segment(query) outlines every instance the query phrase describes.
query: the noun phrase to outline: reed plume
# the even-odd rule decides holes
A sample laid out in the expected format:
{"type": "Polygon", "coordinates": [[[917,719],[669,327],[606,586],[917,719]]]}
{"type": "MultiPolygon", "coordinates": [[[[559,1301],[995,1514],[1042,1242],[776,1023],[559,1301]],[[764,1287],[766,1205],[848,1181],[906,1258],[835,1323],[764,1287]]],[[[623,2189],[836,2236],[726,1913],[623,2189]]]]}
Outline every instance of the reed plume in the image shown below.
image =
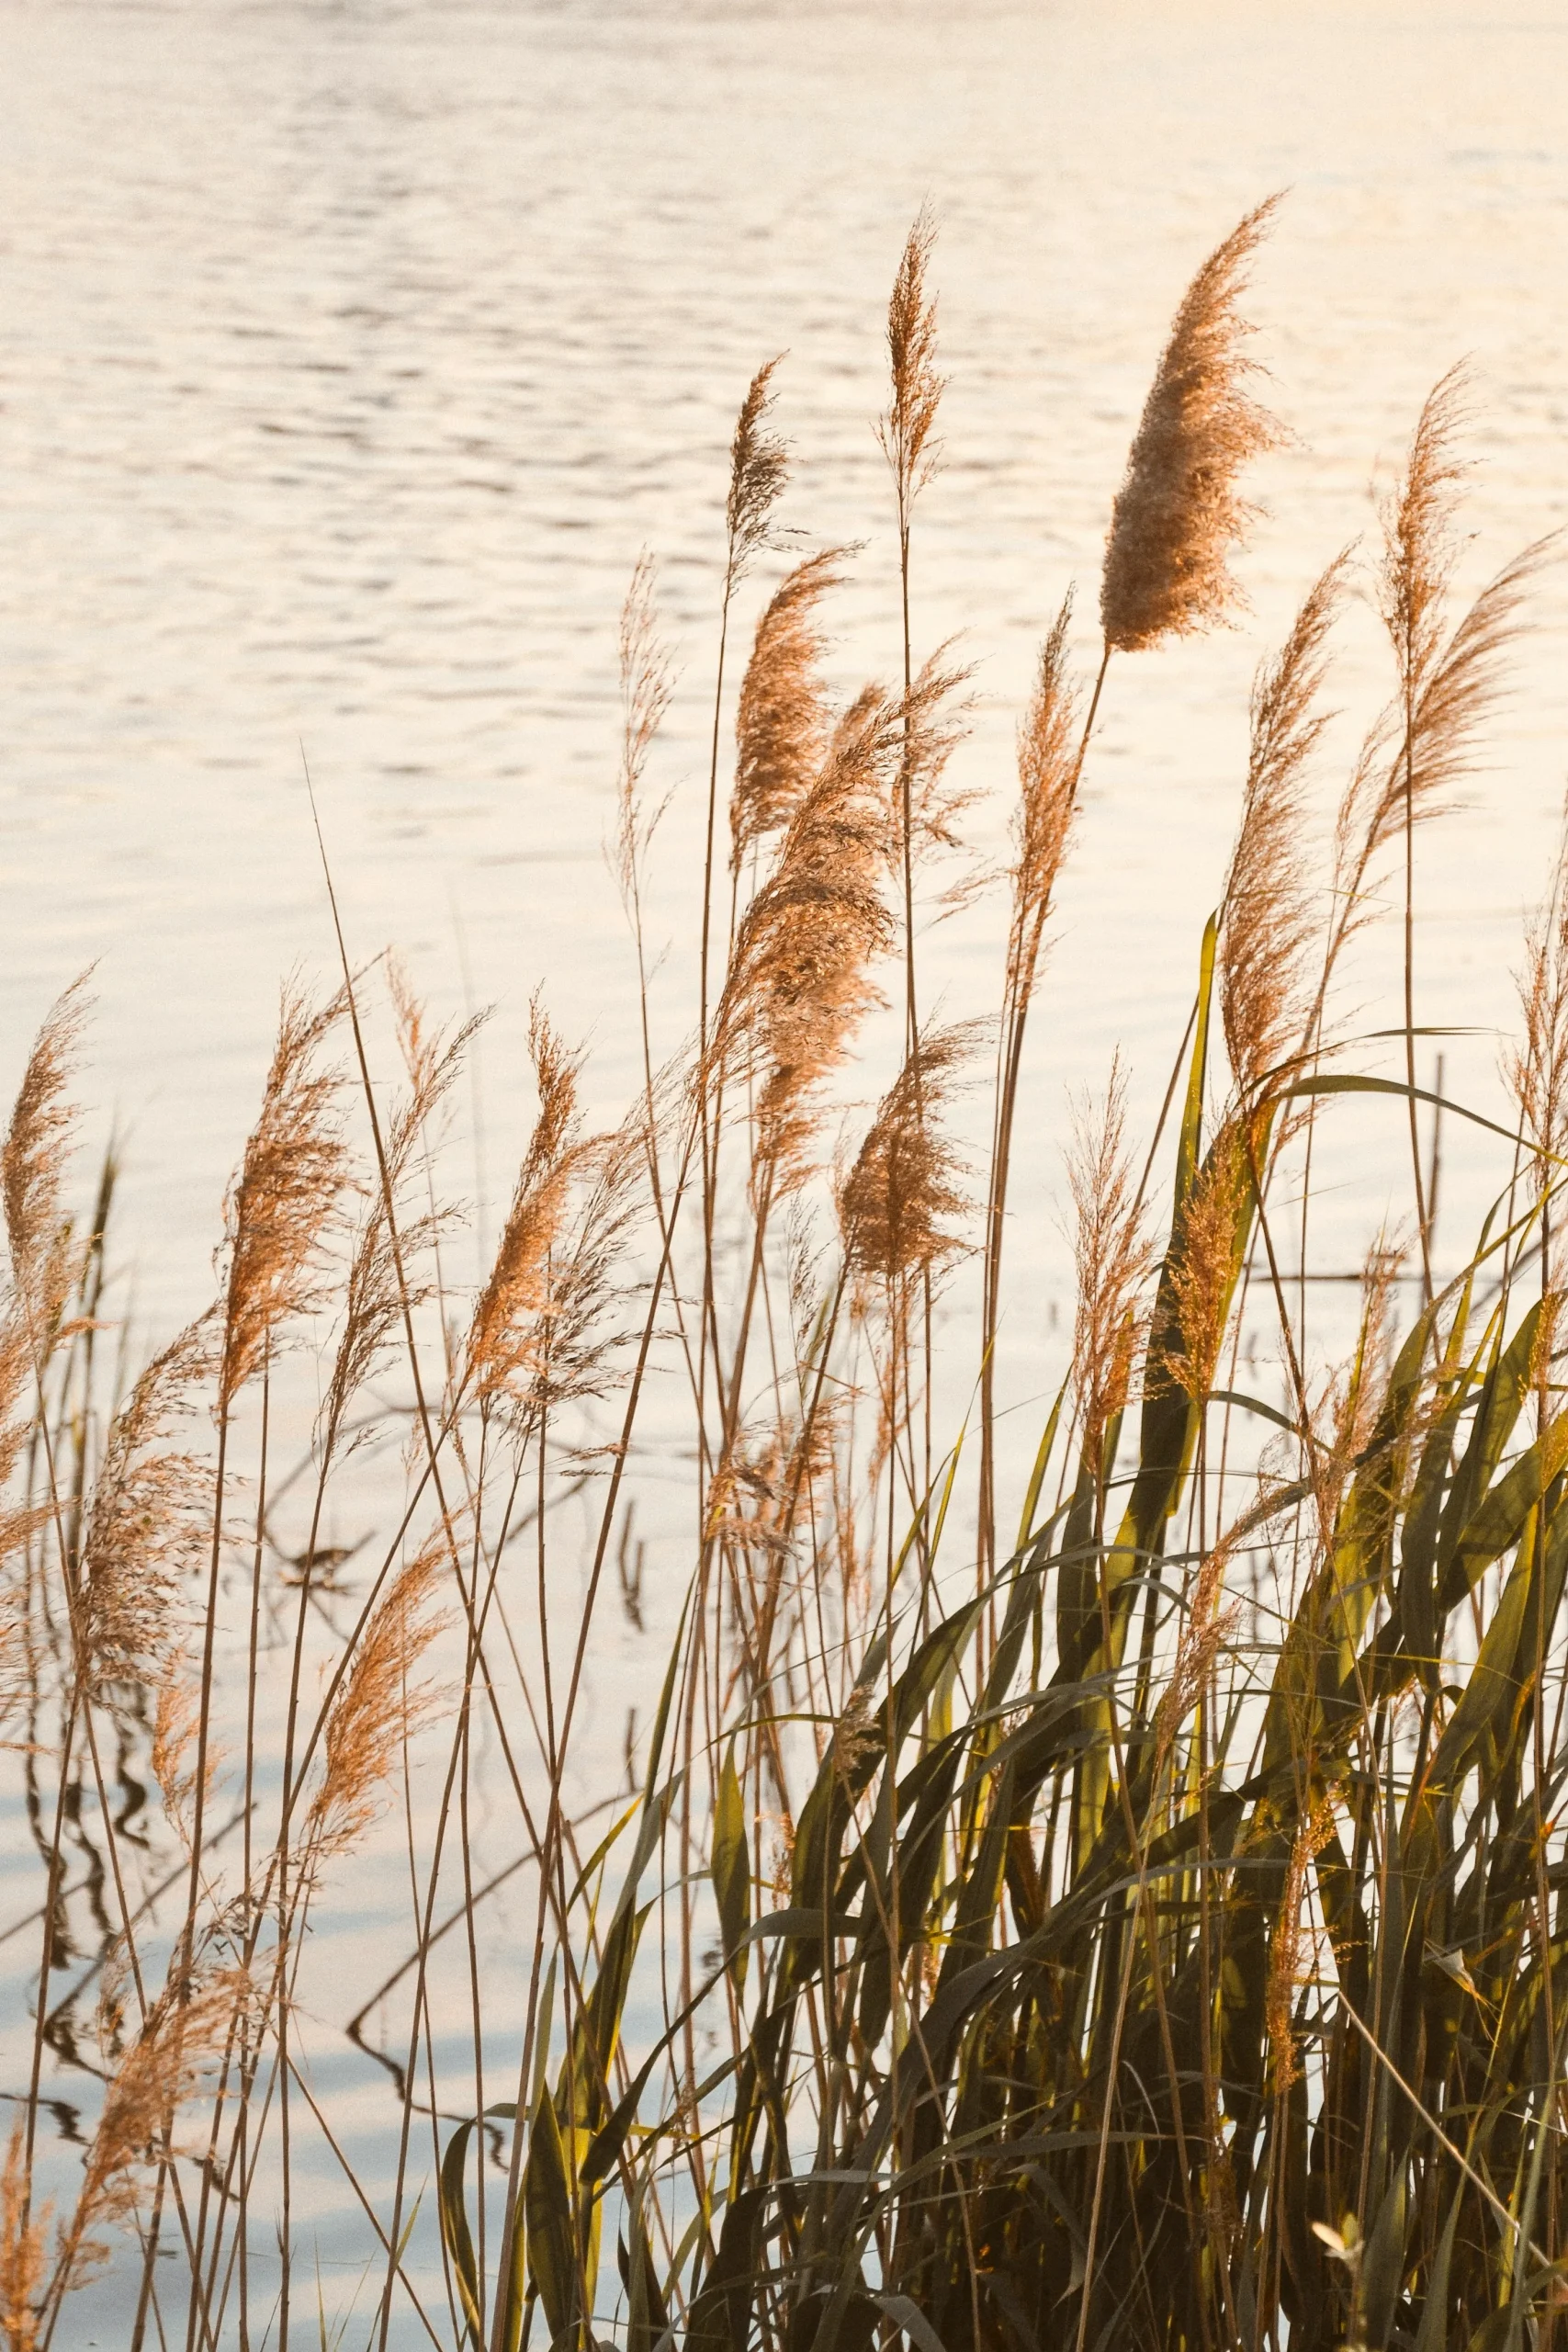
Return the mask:
{"type": "Polygon", "coordinates": [[[1302,2075],[1302,2064],[1295,2030],[1294,2012],[1298,1991],[1311,1977],[1318,1940],[1303,1918],[1312,1863],[1336,1835],[1334,1807],[1327,1796],[1318,1795],[1303,1811],[1296,1826],[1285,1873],[1284,1886],[1271,1939],[1265,2000],[1266,2030],[1269,2057],[1271,2086],[1276,2097],[1282,2097],[1302,2075]]]}
{"type": "Polygon", "coordinates": [[[1011,908],[1004,985],[1009,1004],[1022,1012],[1032,993],[1041,940],[1070,834],[1076,798],[1077,692],[1068,666],[1067,643],[1073,601],[1070,590],[1043,644],[1030,700],[1017,734],[1018,797],[1012,820],[1013,859],[1009,871],[1011,908]]]}
{"type": "Polygon", "coordinates": [[[1383,544],[1375,583],[1378,605],[1395,657],[1401,751],[1371,820],[1378,845],[1396,830],[1409,802],[1416,817],[1438,811],[1473,758],[1482,729],[1506,689],[1505,659],[1517,635],[1527,593],[1554,547],[1551,537],[1534,541],[1495,573],[1453,628],[1449,623],[1450,588],[1461,545],[1456,527],[1457,506],[1470,465],[1458,455],[1457,438],[1474,415],[1469,372],[1462,364],[1446,373],[1423,404],[1401,479],[1382,506],[1383,544]]]}
{"type": "Polygon", "coordinates": [[[37,2352],[39,2321],[39,2301],[47,2264],[47,2249],[51,2207],[33,2208],[29,2196],[29,2167],[25,2123],[19,2115],[7,2142],[4,2170],[0,2177],[0,2333],[4,2335],[5,2352],[37,2352]]]}
{"type": "Polygon", "coordinates": [[[86,1522],[80,1577],[81,1670],[95,1697],[115,1684],[149,1687],[158,1680],[188,1629],[182,1607],[187,1576],[200,1565],[209,1536],[213,1503],[211,1466],[174,1443],[173,1429],[194,1407],[195,1392],[215,1369],[216,1337],[210,1315],[187,1329],[143,1371],[111,1424],[86,1522]]]}
{"type": "Polygon", "coordinates": [[[89,1007],[84,975],[61,995],[41,1026],[27,1064],[0,1153],[0,1198],[3,1202],[14,1292],[26,1323],[36,1364],[54,1342],[76,1274],[78,1259],[62,1202],[62,1182],[75,1114],[66,1097],[75,1052],[89,1007]]]}
{"type": "MultiPolygon", "coordinates": [[[[62,2226],[46,2301],[53,2305],[106,2258],[108,2251],[93,2234],[101,2228],[130,2222],[137,2213],[142,2169],[167,2157],[172,2120],[223,2057],[234,2020],[253,2001],[251,1981],[242,1969],[204,1966],[194,1980],[171,1981],[153,2002],[131,2043],[119,2053],[107,2080],[102,2110],[85,2159],[83,2181],[71,2216],[62,2226]]],[[[108,2020],[117,2014],[112,1997],[104,2004],[108,2020]]]]}
{"type": "Polygon", "coordinates": [[[879,688],[868,685],[840,720],[823,766],[794,813],[768,876],[742,918],[716,1023],[716,1052],[725,1065],[754,1068],[761,1078],[757,1105],[758,1154],[774,1183],[797,1181],[810,1165],[811,1095],[843,1058],[853,1026],[879,996],[869,973],[874,958],[892,942],[892,924],[880,892],[888,768],[900,751],[901,707],[879,688]]]}
{"type": "Polygon", "coordinates": [[[640,941],[639,878],[643,858],[662,808],[648,812],[642,803],[647,762],[674,689],[670,657],[661,635],[656,603],[656,570],[646,548],[637,558],[623,605],[618,631],[619,677],[622,705],[622,732],[615,859],[617,882],[640,941]]]}
{"type": "Polygon", "coordinates": [[[324,1722],[322,1777],[308,1813],[304,1845],[312,1868],[356,1842],[376,1817],[385,1786],[396,1769],[400,1748],[434,1710],[440,1695],[433,1685],[418,1686],[412,1678],[444,1624],[436,1597],[439,1577],[453,1547],[453,1534],[443,1525],[396,1574],[369,1621],[324,1722]]]}
{"type": "Polygon", "coordinates": [[[908,232],[889,300],[886,334],[891,381],[889,405],[877,425],[879,442],[895,477],[900,536],[907,542],[910,513],[916,497],[932,478],[941,449],[932,434],[945,381],[936,368],[936,304],[927,295],[926,279],[937,227],[929,207],[922,207],[908,232]]]}
{"type": "MultiPolygon", "coordinates": [[[[431,1195],[428,1170],[434,1130],[460,1073],[469,1046],[486,1016],[481,1012],[453,1027],[428,1029],[422,1006],[395,959],[389,959],[386,975],[408,1087],[394,1102],[383,1124],[384,1179],[370,1187],[344,1275],[342,1326],[318,1419],[318,1442],[324,1460],[341,1442],[349,1407],[407,1330],[407,1319],[429,1296],[430,1283],[420,1272],[450,1221],[451,1213],[431,1195]]],[[[357,1442],[357,1433],[347,1440],[347,1452],[357,1442]]]]}
{"type": "Polygon", "coordinates": [[[1100,613],[1107,647],[1132,651],[1216,625],[1242,600],[1228,560],[1258,512],[1238,494],[1237,479],[1244,467],[1281,440],[1280,426],[1243,387],[1258,367],[1244,355],[1245,339],[1253,332],[1238,310],[1248,264],[1269,228],[1280,199],[1274,196],[1249,212],[1197,272],[1178,311],[1132,445],[1125,477],[1114,502],[1101,582],[1100,613]]]}
{"type": "Polygon", "coordinates": [[[219,1405],[224,1414],[256,1371],[286,1323],[310,1311],[321,1295],[320,1253],[326,1226],[338,1204],[346,1170],[335,1072],[320,1069],[317,1056],[345,1009],[341,995],[316,1008],[290,989],[283,994],[278,1031],[260,1111],[226,1204],[226,1271],[219,1405]]]}
{"type": "Polygon", "coordinates": [[[940,1127],[941,1114],[975,1048],[975,1023],[926,1028],[883,1100],[839,1194],[839,1212],[847,1263],[853,1272],[896,1289],[914,1277],[935,1272],[966,1246],[951,1221],[965,1216],[971,1204],[961,1181],[966,1170],[961,1153],[940,1127]]]}
{"type": "Polygon", "coordinates": [[[536,1122],[490,1275],[475,1306],[467,1342],[468,1379],[481,1401],[519,1391],[541,1363],[551,1297],[551,1259],[559,1237],[572,1176],[582,1155],[577,1081],[581,1057],[568,1049],[536,998],[530,1011],[529,1046],[538,1102],[536,1122]]]}
{"type": "Polygon", "coordinates": [[[816,618],[821,599],[843,583],[840,567],[849,550],[836,548],[818,554],[795,568],[775,590],[759,621],[737,708],[737,771],[730,806],[731,866],[737,873],[749,850],[789,823],[820,766],[830,733],[829,715],[818,665],[826,641],[816,618]]]}
{"type": "Polygon", "coordinates": [[[1505,1072],[1518,1107],[1523,1132],[1533,1148],[1538,1190],[1558,1181],[1568,1138],[1568,821],[1565,818],[1549,900],[1533,917],[1526,936],[1526,968],[1517,981],[1524,1031],[1522,1043],[1505,1057],[1505,1072]]]}
{"type": "Polygon", "coordinates": [[[1162,1364],[1150,1371],[1168,1377],[1195,1404],[1201,1404],[1211,1390],[1239,1271],[1238,1240],[1247,1230],[1241,1208],[1253,1183],[1258,1122],[1240,1116],[1223,1129],[1190,1187],[1182,1213],[1182,1248],[1170,1265],[1177,1329],[1175,1342],[1164,1351],[1162,1364]]]}
{"type": "Polygon", "coordinates": [[[753,376],[739,413],[731,443],[730,475],[726,511],[728,549],[725,595],[727,604],[757,554],[768,545],[773,509],[787,482],[789,468],[788,444],[770,427],[775,397],[772,380],[783,354],[765,363],[753,376]]]}
{"type": "Polygon", "coordinates": [[[1077,1111],[1067,1173],[1074,1215],[1074,1253],[1077,1289],[1072,1374],[1077,1403],[1083,1457],[1099,1474],[1108,1432],[1127,1402],[1143,1321],[1142,1295],[1153,1261],[1126,1138],[1126,1085],[1118,1057],[1113,1058],[1105,1097],[1098,1114],[1087,1103],[1077,1111]]]}
{"type": "Polygon", "coordinates": [[[1314,931],[1305,845],[1307,770],[1329,718],[1317,706],[1326,666],[1324,646],[1341,595],[1345,557],[1328,566],[1309,593],[1280,652],[1258,670],[1250,702],[1250,752],[1239,831],[1226,881],[1218,950],[1222,1017],[1233,1075],[1245,1098],[1255,1101],[1268,1075],[1276,1071],[1303,1034],[1311,997],[1302,962],[1314,931]]]}

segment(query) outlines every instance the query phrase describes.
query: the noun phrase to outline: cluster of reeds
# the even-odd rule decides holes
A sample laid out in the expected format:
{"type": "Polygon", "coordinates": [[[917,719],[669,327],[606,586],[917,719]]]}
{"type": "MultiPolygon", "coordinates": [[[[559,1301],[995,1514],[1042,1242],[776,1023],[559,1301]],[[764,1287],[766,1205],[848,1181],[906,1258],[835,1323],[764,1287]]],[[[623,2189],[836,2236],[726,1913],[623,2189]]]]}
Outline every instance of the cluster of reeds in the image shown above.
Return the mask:
{"type": "Polygon", "coordinates": [[[1563,2310],[1568,2056],[1568,1413],[1560,1407],[1561,1216],[1568,1143],[1568,866],[1558,874],[1527,956],[1513,1133],[1479,1123],[1497,1201],[1472,1255],[1440,1269],[1422,1157],[1413,915],[1415,833],[1453,797],[1500,684],[1537,548],[1452,605],[1461,381],[1441,383],[1418,423],[1380,544],[1336,558],[1258,673],[1233,850],[1164,1109],[1135,1151],[1124,1077],[1065,1125],[1077,1306],[1022,1493],[1004,1493],[997,1345],[1008,1314],[1037,1311],[1003,1253],[1028,1032],[1095,722],[1123,660],[1225,618],[1244,472],[1277,430],[1247,390],[1243,288],[1269,217],[1251,213],[1194,278],[1161,361],[1111,512],[1098,662],[1077,673],[1067,598],[1046,637],[1019,738],[1014,853],[998,899],[995,1028],[933,1022],[922,984],[920,918],[945,890],[964,804],[949,781],[964,668],[940,645],[922,659],[912,560],[942,395],[923,215],[902,256],[888,315],[890,475],[902,642],[893,680],[835,701],[824,681],[827,615],[854,550],[797,560],[761,599],[738,688],[727,656],[748,584],[779,542],[774,366],[763,368],[735,429],[723,540],[694,1022],[686,1047],[655,1061],[649,854],[658,729],[672,691],[649,565],[639,566],[620,638],[624,707],[617,875],[636,946],[644,1078],[623,1126],[591,1133],[577,1054],[536,1002],[534,1126],[491,1270],[470,1297],[452,1287],[440,1136],[469,1032],[434,1035],[395,969],[355,967],[328,1001],[287,996],[263,1102],[229,1197],[215,1302],[135,1380],[105,1363],[105,1227],[65,1212],[74,990],[45,1024],[16,1099],[1,1170],[12,1279],[0,1328],[0,1468],[5,1474],[5,1690],[41,1875],[26,2079],[0,2190],[0,2334],[14,2352],[70,2342],[73,2290],[110,2263],[124,2342],[209,2347],[330,2340],[297,2178],[324,2147],[354,2196],[367,2260],[357,2325],[377,2351],[423,2341],[475,2352],[1476,2351],[1549,2343],[1563,2310]],[[401,1804],[412,1912],[403,1964],[360,2007],[389,2032],[384,2144],[372,2177],[311,2084],[321,2036],[298,2002],[311,1927],[390,1803],[401,1804]],[[1314,1171],[1332,1149],[1336,1096],[1376,1096],[1408,1128],[1413,1206],[1405,1258],[1380,1243],[1339,1363],[1308,1324],[1314,1171]],[[651,1606],[633,1512],[655,1523],[672,1460],[690,1465],[658,1552],[675,1630],[634,1781],[601,1832],[604,1738],[586,1736],[596,1638],[651,1606]],[[1320,880],[1308,849],[1338,608],[1367,568],[1392,648],[1320,880]],[[1339,967],[1386,883],[1404,895],[1402,1080],[1357,1069],[1339,1014],[1339,967]],[[63,2074],[101,2083],[77,2182],[46,2148],[63,2074]],[[331,1540],[342,1493],[374,1497],[378,1547],[351,1574],[331,1540]],[[524,1921],[499,1982],[481,1912],[504,1880],[524,1921]],[[481,1883],[477,1812],[513,1815],[517,1862],[481,1883]],[[873,1012],[901,1012],[894,1064],[877,1073],[873,1012]],[[281,1467],[304,1363],[311,1426],[281,1467]],[[944,1400],[972,1381],[974,1427],[943,1426],[944,1400]],[[79,1994],[100,1990],[96,2049],[79,2040],[79,1994]]]}

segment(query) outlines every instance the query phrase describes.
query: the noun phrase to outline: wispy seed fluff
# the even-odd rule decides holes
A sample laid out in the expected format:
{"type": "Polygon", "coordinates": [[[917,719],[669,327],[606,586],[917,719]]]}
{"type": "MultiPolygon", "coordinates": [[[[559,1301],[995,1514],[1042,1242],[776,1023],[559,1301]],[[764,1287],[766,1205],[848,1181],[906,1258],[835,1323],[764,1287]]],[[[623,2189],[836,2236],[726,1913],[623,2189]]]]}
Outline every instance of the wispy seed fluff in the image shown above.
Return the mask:
{"type": "Polygon", "coordinates": [[[1277,424],[1242,388],[1257,366],[1243,356],[1243,341],[1252,331],[1237,309],[1248,261],[1270,225],[1278,196],[1250,211],[1199,270],[1180,305],[1131,448],[1126,474],[1114,503],[1101,584],[1101,620],[1108,647],[1126,650],[1150,647],[1168,635],[1192,633],[1217,623],[1240,598],[1226,560],[1257,511],[1240,498],[1235,483],[1244,466],[1282,438],[1277,424]]]}

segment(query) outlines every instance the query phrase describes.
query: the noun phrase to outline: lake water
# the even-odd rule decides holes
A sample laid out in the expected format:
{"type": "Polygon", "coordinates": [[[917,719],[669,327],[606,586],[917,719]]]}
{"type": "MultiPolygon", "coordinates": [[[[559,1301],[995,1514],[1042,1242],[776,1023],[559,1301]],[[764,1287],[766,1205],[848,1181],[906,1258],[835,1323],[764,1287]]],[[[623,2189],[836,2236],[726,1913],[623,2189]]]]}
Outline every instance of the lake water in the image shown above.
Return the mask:
{"type": "MultiPolygon", "coordinates": [[[[88,1129],[125,1137],[120,1252],[149,1335],[201,1303],[225,1181],[255,1101],[282,975],[331,967],[331,937],[301,774],[308,756],[355,951],[397,943],[439,1012],[492,1002],[473,1100],[480,1240],[526,1125],[523,1037],[535,986],[590,1047],[595,1101],[616,1104],[636,1080],[625,930],[603,855],[615,763],[615,615],[638,550],[653,549],[683,676],[657,769],[675,797],[656,853],[657,926],[672,956],[656,1015],[672,1037],[690,961],[728,435],[750,371],[773,352],[797,469],[785,519],[812,543],[865,542],[837,625],[842,675],[890,674],[897,661],[887,480],[870,424],[883,400],[881,317],[904,230],[924,199],[938,214],[945,461],[920,510],[914,555],[918,648],[961,633],[977,699],[960,773],[992,797],[972,818],[976,841],[999,852],[1014,720],[1042,630],[1074,579],[1088,644],[1107,507],[1171,308],[1198,259],[1263,194],[1291,189],[1251,298],[1272,401],[1296,437],[1258,470],[1269,513],[1240,565],[1254,611],[1242,629],[1120,665],[1091,766],[1030,1076],[1040,1145],[1021,1200],[1017,1260],[1050,1293],[1060,1249],[1050,1214],[1063,1095],[1126,1046],[1140,1122],[1153,1117],[1235,819],[1251,669],[1326,556],[1362,532],[1426,390],[1455,357],[1472,356],[1478,393],[1466,582],[1568,517],[1568,14],[1410,5],[826,5],[78,6],[0,5],[0,1033],[10,1074],[54,991],[96,961],[88,1129]]],[[[1556,576],[1469,802],[1422,849],[1422,1017],[1484,1033],[1449,1047],[1452,1082],[1489,1090],[1527,904],[1543,888],[1568,761],[1567,599],[1556,576]]],[[[968,916],[933,939],[931,965],[954,1013],[989,1001],[995,919],[968,916]]],[[[356,2056],[321,2058],[344,2131],[375,2133],[384,2090],[356,2056]]],[[[1364,712],[1384,689],[1374,630],[1349,626],[1339,700],[1364,712]]],[[[370,1898],[335,1965],[362,1975],[377,1915],[370,1898]]],[[[1020,1378],[1046,1374],[1050,1348],[1021,1335],[1020,1378]]],[[[1358,1198],[1344,1227],[1353,1254],[1381,1206],[1358,1198]]],[[[1393,929],[1369,952],[1368,993],[1387,981],[1393,929]]]]}

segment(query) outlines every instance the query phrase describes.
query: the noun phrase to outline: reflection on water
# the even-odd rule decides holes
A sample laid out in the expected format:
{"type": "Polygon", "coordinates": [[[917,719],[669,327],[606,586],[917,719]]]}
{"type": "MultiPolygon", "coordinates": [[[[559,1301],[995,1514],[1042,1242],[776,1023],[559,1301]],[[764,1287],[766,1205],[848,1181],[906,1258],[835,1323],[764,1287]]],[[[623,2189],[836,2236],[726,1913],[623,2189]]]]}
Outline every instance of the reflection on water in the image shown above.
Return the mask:
{"type": "MultiPolygon", "coordinates": [[[[892,668],[895,596],[885,476],[868,423],[881,401],[880,310],[904,226],[928,195],[940,213],[945,466],[922,511],[914,593],[922,647],[959,632],[979,672],[967,780],[996,786],[1041,627],[1075,575],[1086,617],[1109,498],[1173,295],[1212,240],[1268,189],[1292,188],[1254,298],[1274,400],[1299,436],[1259,477],[1272,514],[1245,564],[1258,629],[1154,657],[1111,707],[1066,898],[1052,1014],[1036,1027],[1034,1083],[1046,1114],[1122,1040],[1156,1093],[1235,814],[1247,677],[1301,583],[1368,522],[1367,487],[1436,375],[1461,352],[1477,365],[1476,573],[1568,514],[1568,323],[1562,310],[1568,159],[1559,112],[1568,28],[1422,6],[1256,8],[612,6],[528,8],[0,8],[0,283],[5,1029],[12,1071],[51,995],[96,957],[93,1102],[124,1126],[121,1250],[134,1249],[139,1319],[160,1336],[200,1300],[225,1175],[250,1115],[282,972],[331,960],[299,758],[308,752],[355,950],[399,942],[440,1010],[496,1002],[475,1086],[477,1239],[492,1227],[526,1105],[519,1078],[527,994],[544,978],[611,1105],[636,1083],[622,917],[602,858],[615,757],[614,617],[638,549],[654,548],[685,667],[661,768],[675,796],[657,852],[665,905],[691,904],[726,445],[738,395],[759,358],[785,348],[782,412],[800,458],[789,519],[809,542],[866,542],[838,625],[843,676],[892,668]]],[[[1519,905],[1533,894],[1560,790],[1568,686],[1549,630],[1498,728],[1496,767],[1424,853],[1426,1018],[1484,1031],[1507,1020],[1519,905]]],[[[95,2063],[80,2036],[109,1922],[102,1858],[69,1801],[74,1839],[44,2031],[53,2116],[68,2141],[95,2063]]],[[[405,1962],[371,1875],[317,1998],[320,2020],[371,2043],[374,2007],[405,1962]]],[[[372,2129],[378,2072],[327,2036],[316,2087],[347,2138],[372,2129]]],[[[966,920],[935,941],[951,1012],[986,1002],[994,941],[966,920]]],[[[1020,1193],[1018,1261],[1049,1287],[1058,1250],[1043,1151],[1020,1193]]],[[[24,1752],[6,1839],[20,1910],[36,1901],[41,1800],[24,1752]]],[[[26,2065],[28,1923],[6,1915],[8,2088],[26,2065]]],[[[630,1526],[617,1564],[627,1645],[662,1616],[630,1526]]],[[[130,1723],[112,1767],[123,1838],[141,1836],[145,1729],[130,1723]]],[[[511,1968],[514,1857],[486,1857],[490,1949],[511,1968]]],[[[606,1780],[618,1779],[631,1670],[606,1674],[606,1780]]],[[[1489,1035],[1447,1046],[1450,1083],[1484,1089],[1495,1050],[1489,1035]]],[[[1040,1386],[1055,1363],[1045,1334],[1012,1336],[1014,1385],[1040,1386]]],[[[1371,676],[1371,632],[1352,630],[1347,694],[1371,676]]],[[[361,1528],[333,1532],[350,1594],[361,1528]]],[[[672,912],[672,970],[692,946],[672,912]]]]}

